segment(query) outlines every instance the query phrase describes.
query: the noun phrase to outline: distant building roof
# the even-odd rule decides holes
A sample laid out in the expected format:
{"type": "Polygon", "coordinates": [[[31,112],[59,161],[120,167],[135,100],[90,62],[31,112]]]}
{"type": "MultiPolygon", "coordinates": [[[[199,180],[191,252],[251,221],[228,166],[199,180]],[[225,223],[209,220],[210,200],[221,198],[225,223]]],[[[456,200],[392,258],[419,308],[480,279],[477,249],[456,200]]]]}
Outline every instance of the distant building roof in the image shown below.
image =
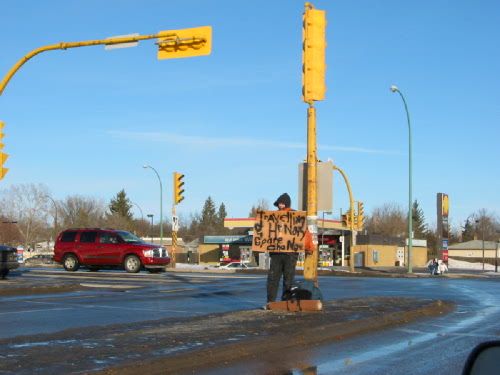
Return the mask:
{"type": "MultiPolygon", "coordinates": [[[[481,240],[472,240],[467,242],[457,243],[449,246],[448,249],[451,250],[473,250],[482,249],[483,245],[483,241],[481,240]]],[[[487,250],[493,250],[497,249],[497,243],[493,241],[484,241],[484,249],[487,250]]]]}
{"type": "Polygon", "coordinates": [[[225,236],[204,236],[204,243],[207,244],[252,244],[252,240],[253,236],[249,235],[229,235],[225,236]]]}
{"type": "Polygon", "coordinates": [[[401,246],[401,247],[405,246],[405,239],[403,238],[386,236],[377,234],[371,234],[367,235],[356,235],[356,244],[361,245],[390,245],[401,246]]]}

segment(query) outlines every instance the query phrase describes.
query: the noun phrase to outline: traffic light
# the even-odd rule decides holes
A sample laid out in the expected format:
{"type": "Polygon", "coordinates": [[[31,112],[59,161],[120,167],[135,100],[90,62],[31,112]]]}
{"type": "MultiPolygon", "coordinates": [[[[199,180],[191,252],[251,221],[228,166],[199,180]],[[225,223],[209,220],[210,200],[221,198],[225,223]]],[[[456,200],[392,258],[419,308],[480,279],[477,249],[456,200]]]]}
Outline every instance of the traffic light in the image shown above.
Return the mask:
{"type": "Polygon", "coordinates": [[[181,202],[184,198],[183,194],[184,192],[184,187],[183,189],[184,181],[183,182],[184,175],[182,174],[174,171],[173,176],[173,185],[174,203],[175,205],[181,202]]]}
{"type": "Polygon", "coordinates": [[[2,141],[2,140],[4,136],[3,130],[4,126],[5,125],[3,121],[0,121],[0,181],[4,178],[7,173],[9,169],[4,167],[4,164],[8,158],[8,154],[4,153],[3,150],[4,145],[2,141]]]}
{"type": "Polygon", "coordinates": [[[349,210],[345,213],[347,214],[342,215],[342,222],[345,227],[350,228],[351,224],[351,217],[350,210],[349,210]]]}
{"type": "Polygon", "coordinates": [[[180,58],[207,55],[211,54],[212,36],[212,29],[210,25],[201,27],[176,30],[161,31],[157,44],[159,48],[157,56],[158,59],[180,58]],[[166,35],[163,37],[160,35],[166,35]]]}
{"type": "Polygon", "coordinates": [[[363,202],[358,202],[357,205],[357,224],[358,230],[362,230],[362,229],[364,225],[364,206],[363,202]]]}
{"type": "Polygon", "coordinates": [[[326,66],[325,59],[326,39],[325,35],[326,23],[326,12],[321,10],[313,9],[311,4],[306,4],[306,9],[303,16],[303,73],[302,77],[303,83],[303,98],[304,102],[318,101],[324,99],[326,90],[325,77],[326,66]]]}

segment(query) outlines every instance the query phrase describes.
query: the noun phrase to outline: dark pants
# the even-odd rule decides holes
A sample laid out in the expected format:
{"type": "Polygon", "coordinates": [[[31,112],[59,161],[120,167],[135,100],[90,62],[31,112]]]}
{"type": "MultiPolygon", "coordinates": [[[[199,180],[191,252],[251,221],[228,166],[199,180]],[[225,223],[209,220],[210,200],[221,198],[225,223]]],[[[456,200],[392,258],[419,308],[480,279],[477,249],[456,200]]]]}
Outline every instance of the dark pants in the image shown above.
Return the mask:
{"type": "Polygon", "coordinates": [[[7,265],[8,259],[8,252],[6,251],[1,251],[0,254],[0,278],[4,280],[9,272],[8,263],[7,265]]]}
{"type": "Polygon", "coordinates": [[[297,263],[297,253],[270,253],[271,262],[267,282],[267,302],[274,302],[276,299],[279,286],[279,282],[282,275],[283,275],[283,293],[291,287],[294,280],[296,263],[297,263]]]}

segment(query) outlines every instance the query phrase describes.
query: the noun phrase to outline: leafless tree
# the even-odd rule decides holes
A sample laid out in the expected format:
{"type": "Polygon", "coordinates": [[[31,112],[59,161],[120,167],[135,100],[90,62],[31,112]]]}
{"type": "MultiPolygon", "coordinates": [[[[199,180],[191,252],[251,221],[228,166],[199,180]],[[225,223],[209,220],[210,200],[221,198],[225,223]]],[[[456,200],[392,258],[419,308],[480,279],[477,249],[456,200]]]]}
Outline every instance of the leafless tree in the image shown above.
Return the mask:
{"type": "Polygon", "coordinates": [[[469,216],[469,218],[472,218],[471,225],[474,235],[477,239],[481,239],[484,232],[484,239],[491,241],[498,241],[500,238],[500,221],[498,216],[484,208],[477,211],[469,216]]]}
{"type": "Polygon", "coordinates": [[[268,201],[266,199],[262,198],[260,198],[255,205],[252,205],[249,215],[249,217],[251,217],[253,218],[257,216],[257,213],[258,211],[269,210],[270,205],[268,201]]]}
{"type": "Polygon", "coordinates": [[[394,203],[386,203],[380,207],[376,207],[368,217],[365,223],[365,228],[369,234],[380,234],[388,236],[395,236],[402,237],[406,236],[407,213],[402,207],[394,203]]]}
{"type": "Polygon", "coordinates": [[[2,192],[2,197],[0,206],[2,211],[3,216],[10,218],[13,221],[17,221],[17,227],[22,237],[22,242],[25,248],[28,248],[36,243],[46,239],[48,228],[48,202],[47,198],[48,194],[48,189],[45,185],[29,183],[25,184],[14,185],[2,192]]]}
{"type": "Polygon", "coordinates": [[[60,215],[62,224],[64,228],[73,227],[73,228],[80,227],[98,227],[104,224],[105,212],[105,205],[103,201],[90,197],[86,197],[78,195],[71,196],[67,196],[65,200],[61,202],[60,207],[61,212],[60,215]]]}
{"type": "Polygon", "coordinates": [[[10,217],[0,215],[0,244],[2,244],[14,246],[18,244],[23,243],[23,238],[20,232],[16,221],[12,221],[10,217]]]}

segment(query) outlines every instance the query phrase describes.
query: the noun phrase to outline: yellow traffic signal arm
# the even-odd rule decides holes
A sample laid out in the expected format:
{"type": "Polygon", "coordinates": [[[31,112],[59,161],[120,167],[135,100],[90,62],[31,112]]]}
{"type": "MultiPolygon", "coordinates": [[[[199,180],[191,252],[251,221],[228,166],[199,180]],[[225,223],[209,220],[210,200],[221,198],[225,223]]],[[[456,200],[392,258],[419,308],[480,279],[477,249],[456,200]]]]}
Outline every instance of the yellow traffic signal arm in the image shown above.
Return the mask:
{"type": "Polygon", "coordinates": [[[53,50],[64,50],[72,48],[101,45],[112,45],[135,42],[143,40],[154,39],[162,37],[173,37],[177,34],[170,32],[160,32],[156,34],[132,36],[119,37],[103,39],[82,41],[78,42],[64,42],[40,47],[33,50],[20,59],[9,71],[2,80],[0,84],[0,95],[1,95],[9,82],[16,72],[29,60],[40,53],[53,50]]]}
{"type": "Polygon", "coordinates": [[[350,252],[351,252],[349,264],[351,272],[354,272],[354,260],[353,247],[354,243],[353,239],[354,225],[354,199],[349,181],[344,171],[340,168],[334,165],[333,169],[338,171],[343,176],[348,191],[349,197],[349,202],[350,210],[349,208],[351,234],[350,239],[350,252]]]}

